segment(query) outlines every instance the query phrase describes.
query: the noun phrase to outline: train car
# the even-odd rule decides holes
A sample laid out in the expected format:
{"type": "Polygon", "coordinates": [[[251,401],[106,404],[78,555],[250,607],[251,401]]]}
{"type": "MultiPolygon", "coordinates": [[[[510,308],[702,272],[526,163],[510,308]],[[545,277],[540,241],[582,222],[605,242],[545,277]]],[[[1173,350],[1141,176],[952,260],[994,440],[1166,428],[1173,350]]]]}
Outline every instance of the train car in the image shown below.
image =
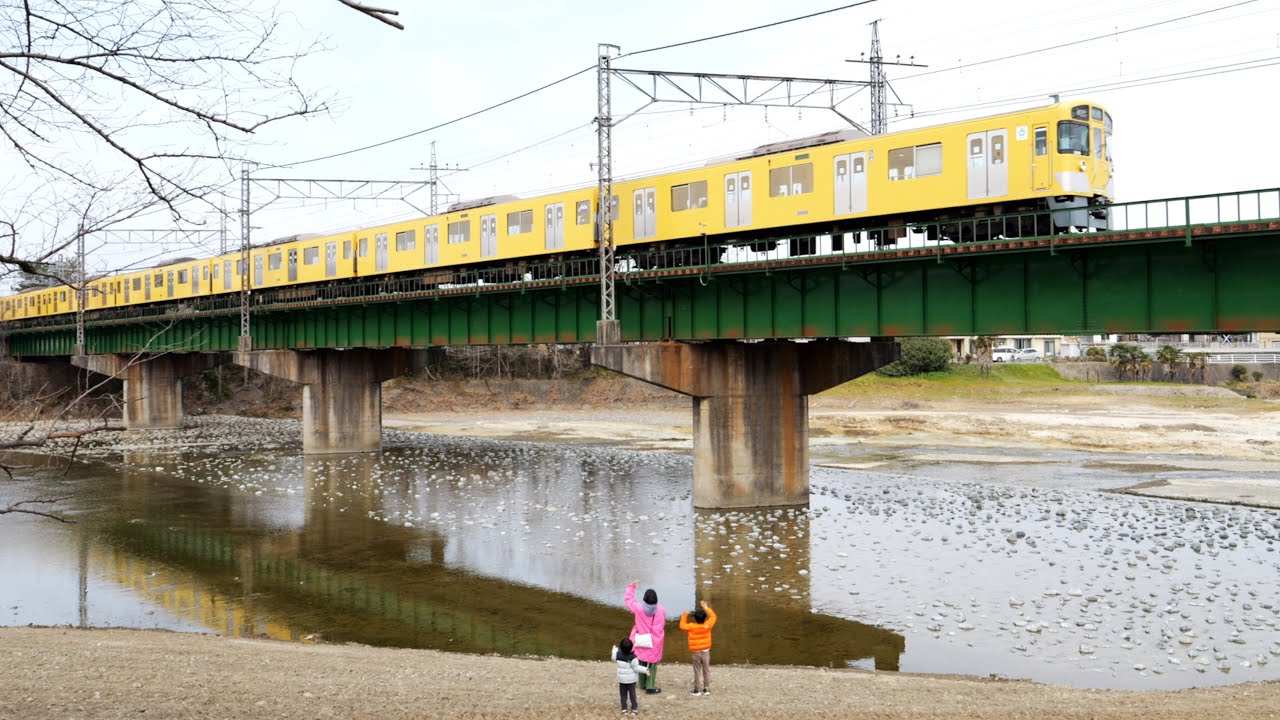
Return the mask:
{"type": "MultiPolygon", "coordinates": [[[[714,262],[716,258],[697,254],[696,249],[710,242],[767,250],[781,237],[830,235],[835,249],[847,234],[856,243],[865,235],[884,246],[902,237],[876,228],[919,225],[930,239],[960,242],[991,239],[990,229],[966,219],[1018,213],[1042,212],[1031,227],[1001,225],[1001,233],[1043,233],[1046,212],[1055,231],[1107,228],[1105,207],[1114,197],[1111,160],[1112,119],[1100,105],[1078,101],[870,137],[846,130],[762,147],[697,168],[614,182],[612,202],[614,244],[628,250],[689,248],[688,262],[714,262]]],[[[539,263],[577,257],[587,264],[597,251],[595,224],[599,209],[594,186],[530,198],[503,196],[455,204],[441,214],[325,236],[297,235],[250,249],[251,289],[294,287],[297,299],[311,297],[320,284],[362,278],[413,277],[428,285],[537,277],[539,263]]],[[[241,253],[235,252],[204,260],[186,259],[90,282],[87,310],[178,300],[241,291],[241,253]]],[[[0,319],[18,319],[75,311],[75,292],[66,287],[23,293],[0,303],[0,319]]],[[[653,253],[634,261],[643,268],[671,261],[669,253],[653,253]]],[[[813,252],[817,244],[795,245],[792,253],[813,252]]]]}

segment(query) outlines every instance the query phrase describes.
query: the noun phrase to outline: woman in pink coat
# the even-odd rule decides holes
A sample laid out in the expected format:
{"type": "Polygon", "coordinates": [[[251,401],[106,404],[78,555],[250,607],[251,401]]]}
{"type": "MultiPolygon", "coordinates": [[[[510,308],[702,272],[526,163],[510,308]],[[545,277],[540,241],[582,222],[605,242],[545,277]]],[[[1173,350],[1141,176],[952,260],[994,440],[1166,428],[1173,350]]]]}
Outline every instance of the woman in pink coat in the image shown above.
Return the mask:
{"type": "Polygon", "coordinates": [[[637,602],[635,596],[638,581],[634,581],[626,587],[624,595],[624,606],[634,614],[634,625],[629,637],[635,644],[636,636],[645,633],[652,635],[652,648],[645,648],[636,643],[633,651],[640,663],[648,668],[648,674],[643,676],[641,682],[646,693],[655,694],[662,691],[656,685],[658,666],[662,658],[665,633],[665,609],[659,604],[656,592],[650,588],[645,591],[642,602],[637,602]]]}

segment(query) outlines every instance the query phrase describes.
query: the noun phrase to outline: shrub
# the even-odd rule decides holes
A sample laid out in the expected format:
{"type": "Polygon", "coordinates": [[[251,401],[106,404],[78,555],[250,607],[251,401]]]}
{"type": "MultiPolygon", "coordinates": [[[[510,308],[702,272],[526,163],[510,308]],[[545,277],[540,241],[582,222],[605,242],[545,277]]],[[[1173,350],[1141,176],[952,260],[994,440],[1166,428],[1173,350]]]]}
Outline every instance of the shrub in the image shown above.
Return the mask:
{"type": "Polygon", "coordinates": [[[1251,375],[1254,382],[1259,382],[1264,378],[1264,373],[1260,371],[1253,371],[1251,375]]]}
{"type": "Polygon", "coordinates": [[[1087,358],[1103,361],[1107,360],[1107,355],[1105,349],[1099,346],[1092,346],[1086,349],[1085,356],[1087,358]]]}
{"type": "Polygon", "coordinates": [[[952,357],[952,349],[949,342],[940,338],[914,338],[905,338],[900,341],[901,351],[899,360],[877,370],[878,374],[888,377],[900,377],[948,370],[952,357]]]}
{"type": "Polygon", "coordinates": [[[1233,380],[1240,382],[1244,381],[1248,375],[1248,370],[1244,365],[1236,364],[1231,367],[1230,373],[1233,380]]]}

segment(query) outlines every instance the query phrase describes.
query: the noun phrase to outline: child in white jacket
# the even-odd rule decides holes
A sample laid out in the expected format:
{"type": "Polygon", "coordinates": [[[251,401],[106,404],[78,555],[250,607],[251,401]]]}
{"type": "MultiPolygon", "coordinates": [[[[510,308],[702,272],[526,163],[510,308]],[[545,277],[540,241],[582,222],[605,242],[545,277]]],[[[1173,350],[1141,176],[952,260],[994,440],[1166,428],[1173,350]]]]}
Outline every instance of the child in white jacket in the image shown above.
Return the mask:
{"type": "Polygon", "coordinates": [[[612,648],[611,659],[615,661],[622,715],[628,714],[627,702],[630,698],[630,714],[634,715],[638,714],[638,708],[636,690],[636,685],[641,674],[648,674],[648,668],[642,666],[633,652],[633,643],[629,638],[625,638],[612,648]]]}

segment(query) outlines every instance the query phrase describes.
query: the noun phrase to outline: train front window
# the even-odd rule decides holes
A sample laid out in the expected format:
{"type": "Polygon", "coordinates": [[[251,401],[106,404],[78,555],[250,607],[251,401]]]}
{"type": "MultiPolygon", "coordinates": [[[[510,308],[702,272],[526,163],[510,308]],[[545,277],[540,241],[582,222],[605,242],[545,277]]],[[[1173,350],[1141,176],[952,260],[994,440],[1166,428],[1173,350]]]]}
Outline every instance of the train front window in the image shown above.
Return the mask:
{"type": "Polygon", "coordinates": [[[1068,121],[1058,122],[1058,153],[1063,154],[1074,154],[1087,156],[1089,152],[1089,128],[1087,124],[1068,121]]]}

